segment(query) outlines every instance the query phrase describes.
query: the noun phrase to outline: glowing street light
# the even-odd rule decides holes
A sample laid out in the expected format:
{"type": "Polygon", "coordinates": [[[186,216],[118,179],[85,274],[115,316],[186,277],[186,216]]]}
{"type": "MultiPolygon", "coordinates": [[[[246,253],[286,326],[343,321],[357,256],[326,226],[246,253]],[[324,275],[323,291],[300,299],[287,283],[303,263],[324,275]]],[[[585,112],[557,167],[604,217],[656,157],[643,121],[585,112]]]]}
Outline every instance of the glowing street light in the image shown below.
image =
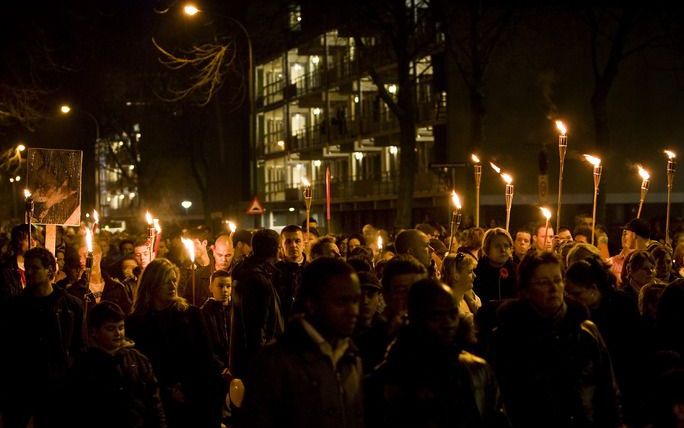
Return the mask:
{"type": "Polygon", "coordinates": [[[61,113],[65,114],[69,114],[71,112],[71,108],[69,105],[65,104],[64,104],[60,106],[60,109],[61,113]]]}
{"type": "Polygon", "coordinates": [[[190,3],[185,5],[184,4],[183,11],[184,14],[189,16],[193,16],[200,12],[200,11],[194,4],[190,3]]]}

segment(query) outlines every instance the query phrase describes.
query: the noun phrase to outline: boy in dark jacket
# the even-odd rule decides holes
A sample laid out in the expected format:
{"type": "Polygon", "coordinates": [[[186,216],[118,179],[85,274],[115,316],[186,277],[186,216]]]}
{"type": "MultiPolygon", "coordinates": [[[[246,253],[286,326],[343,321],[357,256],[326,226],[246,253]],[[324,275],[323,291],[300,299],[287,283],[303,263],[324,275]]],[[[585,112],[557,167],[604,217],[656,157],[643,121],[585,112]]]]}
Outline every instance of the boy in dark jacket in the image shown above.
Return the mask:
{"type": "Polygon", "coordinates": [[[105,301],[94,306],[88,315],[88,329],[91,346],[78,358],[75,369],[74,382],[76,402],[72,403],[77,408],[73,411],[75,426],[124,427],[166,427],[165,417],[160,398],[158,384],[148,359],[134,348],[134,344],[125,338],[124,320],[125,316],[120,307],[114,303],[105,301]]]}

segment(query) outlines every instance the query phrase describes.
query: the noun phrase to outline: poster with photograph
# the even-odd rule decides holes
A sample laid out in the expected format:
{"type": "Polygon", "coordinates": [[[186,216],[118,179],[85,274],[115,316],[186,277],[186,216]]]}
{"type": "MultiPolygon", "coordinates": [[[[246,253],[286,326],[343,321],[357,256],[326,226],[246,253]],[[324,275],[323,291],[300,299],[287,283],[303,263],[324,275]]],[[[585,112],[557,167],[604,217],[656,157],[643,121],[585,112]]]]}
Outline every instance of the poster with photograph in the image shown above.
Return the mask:
{"type": "Polygon", "coordinates": [[[34,210],[32,218],[33,224],[51,224],[75,226],[80,225],[82,151],[51,149],[30,149],[28,151],[28,159],[27,188],[31,193],[34,203],[34,210]]]}

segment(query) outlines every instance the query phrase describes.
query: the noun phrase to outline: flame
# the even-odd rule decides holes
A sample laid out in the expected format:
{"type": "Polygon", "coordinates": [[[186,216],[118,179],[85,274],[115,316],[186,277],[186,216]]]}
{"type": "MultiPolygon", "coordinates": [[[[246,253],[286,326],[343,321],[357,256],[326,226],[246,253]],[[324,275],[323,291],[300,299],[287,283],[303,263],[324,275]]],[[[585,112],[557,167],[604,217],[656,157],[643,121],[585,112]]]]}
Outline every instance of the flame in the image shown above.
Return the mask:
{"type": "Polygon", "coordinates": [[[160,234],[162,230],[159,220],[160,219],[155,218],[154,220],[153,218],[153,225],[158,235],[159,234],[160,234]]]}
{"type": "Polygon", "coordinates": [[[459,210],[462,208],[459,196],[458,195],[455,191],[452,190],[451,195],[452,202],[458,211],[459,210]]]}
{"type": "Polygon", "coordinates": [[[88,253],[92,253],[93,251],[92,233],[90,229],[89,228],[85,228],[86,235],[85,236],[86,241],[86,245],[88,253]]]}
{"type": "Polygon", "coordinates": [[[495,172],[500,174],[501,173],[501,169],[496,165],[494,163],[490,162],[490,165],[495,172]]]}
{"type": "Polygon", "coordinates": [[[24,195],[25,199],[27,199],[31,197],[31,193],[28,189],[24,189],[24,195]]]}
{"type": "Polygon", "coordinates": [[[471,160],[475,163],[480,163],[480,160],[478,156],[474,154],[471,154],[471,160]]]}
{"type": "Polygon", "coordinates": [[[562,135],[566,135],[567,133],[567,129],[563,122],[559,120],[555,121],[555,123],[557,128],[562,135]]]}
{"type": "Polygon", "coordinates": [[[236,229],[236,224],[234,222],[230,221],[227,222],[228,226],[229,230],[230,230],[231,234],[235,233],[236,229]]]}
{"type": "Polygon", "coordinates": [[[650,179],[650,175],[647,170],[643,169],[641,165],[637,165],[638,169],[638,172],[642,179],[642,180],[646,181],[650,179]]]}
{"type": "Polygon", "coordinates": [[[548,208],[544,207],[540,207],[542,214],[545,218],[548,221],[551,217],[551,212],[548,208]]]}
{"type": "Polygon", "coordinates": [[[149,211],[147,211],[145,215],[145,218],[148,225],[152,225],[153,223],[153,218],[149,211]]]}
{"type": "Polygon", "coordinates": [[[94,223],[97,224],[99,223],[99,215],[97,211],[98,210],[93,210],[93,215],[94,223]]]}
{"type": "Polygon", "coordinates": [[[668,157],[669,160],[676,158],[676,154],[673,152],[669,150],[665,150],[664,152],[668,157]]]}
{"type": "Polygon", "coordinates": [[[302,177],[301,180],[302,185],[305,187],[311,187],[311,185],[307,178],[306,177],[302,177]]]}
{"type": "Polygon", "coordinates": [[[187,238],[181,237],[182,242],[186,250],[191,261],[192,262],[194,263],[195,259],[195,246],[193,240],[187,238]]]}
{"type": "Polygon", "coordinates": [[[582,155],[584,156],[585,160],[592,164],[594,167],[598,167],[601,163],[601,159],[587,154],[582,155]]]}
{"type": "Polygon", "coordinates": [[[377,239],[377,244],[378,250],[382,251],[383,247],[383,240],[381,236],[378,236],[377,239]]]}
{"type": "Polygon", "coordinates": [[[511,184],[513,180],[512,176],[506,173],[502,173],[501,175],[502,179],[507,183],[505,184],[511,184]]]}

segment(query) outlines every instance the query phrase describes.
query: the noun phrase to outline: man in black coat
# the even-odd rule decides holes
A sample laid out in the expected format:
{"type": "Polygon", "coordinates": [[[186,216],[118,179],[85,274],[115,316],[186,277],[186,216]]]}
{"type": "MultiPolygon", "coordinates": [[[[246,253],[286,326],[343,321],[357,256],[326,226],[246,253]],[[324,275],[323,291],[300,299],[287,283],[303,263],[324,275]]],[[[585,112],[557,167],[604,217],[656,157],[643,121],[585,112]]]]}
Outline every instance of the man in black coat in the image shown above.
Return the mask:
{"type": "Polygon", "coordinates": [[[9,362],[2,370],[7,370],[0,384],[6,386],[8,392],[6,406],[3,410],[6,426],[25,426],[32,416],[35,427],[62,426],[63,406],[74,358],[83,348],[82,324],[83,318],[83,309],[79,300],[52,285],[56,269],[55,257],[45,248],[33,248],[24,254],[27,286],[23,292],[12,300],[4,327],[7,339],[5,350],[9,362]]]}
{"type": "Polygon", "coordinates": [[[235,323],[231,340],[233,344],[233,361],[234,375],[243,378],[247,371],[249,363],[260,349],[284,332],[284,321],[281,312],[280,300],[274,284],[278,277],[279,273],[275,266],[278,252],[279,240],[277,232],[269,229],[263,229],[256,232],[252,239],[253,255],[249,257],[234,270],[233,275],[234,299],[233,306],[235,323]]]}

